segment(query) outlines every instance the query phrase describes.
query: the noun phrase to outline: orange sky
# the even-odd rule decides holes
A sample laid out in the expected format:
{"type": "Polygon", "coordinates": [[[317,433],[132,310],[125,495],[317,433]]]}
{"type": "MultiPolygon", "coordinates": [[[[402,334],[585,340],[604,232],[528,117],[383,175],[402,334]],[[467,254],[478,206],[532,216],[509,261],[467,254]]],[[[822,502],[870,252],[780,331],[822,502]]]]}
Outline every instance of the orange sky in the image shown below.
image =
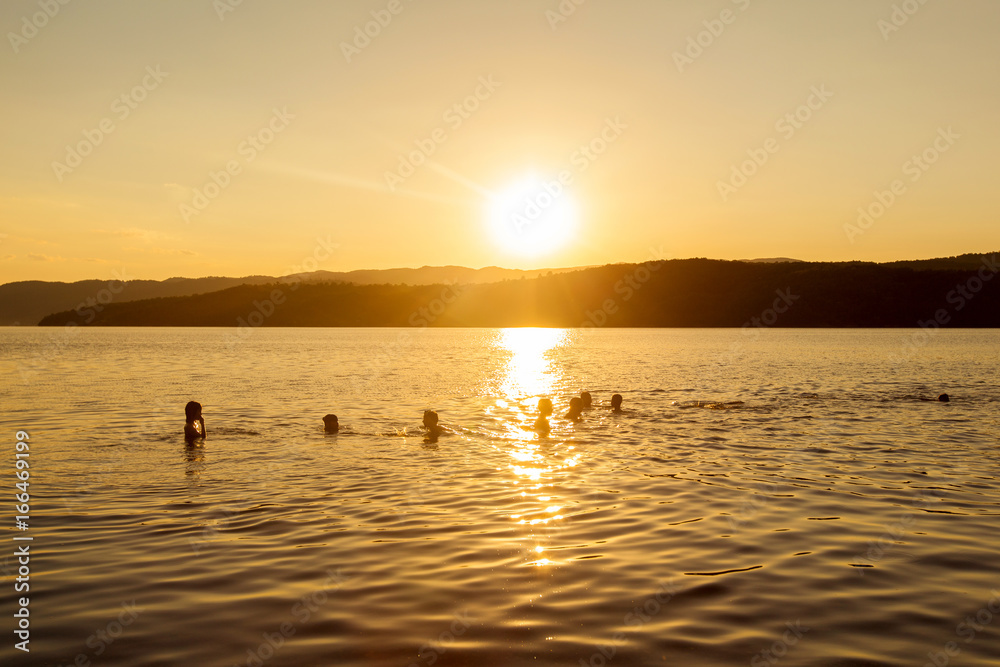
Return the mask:
{"type": "Polygon", "coordinates": [[[995,156],[1000,155],[999,3],[988,0],[954,2],[746,0],[609,2],[408,0],[264,2],[214,0],[70,2],[11,0],[0,5],[0,23],[6,35],[0,65],[4,104],[0,108],[0,282],[111,277],[115,271],[142,278],[289,273],[304,268],[343,270],[448,264],[535,268],[698,256],[729,259],[786,256],[809,260],[891,260],[997,250],[995,156]]]}

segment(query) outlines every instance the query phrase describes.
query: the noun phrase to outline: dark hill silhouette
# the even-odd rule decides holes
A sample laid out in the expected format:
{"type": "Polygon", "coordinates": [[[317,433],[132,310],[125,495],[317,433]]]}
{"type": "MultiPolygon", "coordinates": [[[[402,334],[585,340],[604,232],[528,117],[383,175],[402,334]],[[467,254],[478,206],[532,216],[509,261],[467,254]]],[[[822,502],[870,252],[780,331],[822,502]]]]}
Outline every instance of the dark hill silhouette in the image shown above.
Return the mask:
{"type": "MultiPolygon", "coordinates": [[[[296,278],[303,282],[347,282],[355,284],[399,284],[422,285],[440,283],[453,283],[472,284],[494,282],[509,279],[533,278],[550,272],[554,274],[576,269],[541,269],[528,271],[490,267],[475,269],[456,266],[410,268],[340,272],[320,271],[296,274],[282,278],[270,276],[250,276],[241,278],[211,277],[194,279],[184,278],[171,278],[163,281],[133,280],[122,283],[111,281],[115,293],[112,300],[116,303],[163,297],[184,296],[213,292],[245,284],[264,284],[296,278]]],[[[88,304],[88,299],[103,304],[109,300],[110,292],[101,293],[109,288],[109,281],[87,280],[71,283],[35,281],[22,281],[0,285],[0,325],[35,325],[47,314],[63,311],[79,309],[80,313],[77,319],[82,323],[91,319],[96,304],[88,304]]]]}
{"type": "MultiPolygon", "coordinates": [[[[510,326],[729,327],[764,324],[782,327],[915,327],[939,317],[951,327],[1000,327],[1000,279],[982,283],[976,273],[993,278],[999,269],[997,254],[977,257],[975,268],[918,270],[911,266],[862,263],[754,263],[699,259],[605,266],[530,279],[457,287],[441,285],[358,285],[339,283],[244,285],[209,294],[110,304],[94,318],[93,324],[131,326],[311,326],[443,326],[506,327],[510,326]]],[[[47,316],[41,324],[60,325],[80,320],[74,311],[47,316]]]]}
{"type": "Polygon", "coordinates": [[[792,259],[794,258],[777,257],[779,258],[760,258],[744,260],[739,260],[752,263],[780,263],[797,262],[801,262],[804,260],[792,259]]]}
{"type": "Polygon", "coordinates": [[[970,254],[925,260],[911,260],[897,261],[884,264],[882,266],[901,267],[908,267],[921,270],[976,270],[982,265],[984,257],[989,257],[998,253],[990,253],[986,255],[970,254]]]}
{"type": "Polygon", "coordinates": [[[0,285],[0,325],[35,325],[44,316],[55,311],[80,308],[80,315],[76,318],[82,323],[91,318],[88,309],[110,299],[117,302],[121,302],[167,296],[182,296],[213,292],[244,283],[255,284],[275,281],[270,277],[256,277],[234,278],[209,277],[198,279],[173,278],[164,281],[132,280],[125,282],[101,280],[87,280],[70,283],[35,281],[22,281],[0,285]],[[88,306],[88,300],[94,302],[88,306]]]}

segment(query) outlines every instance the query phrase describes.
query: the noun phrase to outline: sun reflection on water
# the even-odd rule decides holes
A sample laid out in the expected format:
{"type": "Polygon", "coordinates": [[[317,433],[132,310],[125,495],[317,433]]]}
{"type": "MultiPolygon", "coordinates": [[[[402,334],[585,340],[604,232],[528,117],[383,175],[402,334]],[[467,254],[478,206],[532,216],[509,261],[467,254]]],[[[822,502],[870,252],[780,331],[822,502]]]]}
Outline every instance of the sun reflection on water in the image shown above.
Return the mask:
{"type": "Polygon", "coordinates": [[[550,392],[554,386],[558,369],[554,367],[549,353],[556,348],[566,344],[569,338],[569,330],[557,329],[523,328],[503,329],[500,334],[500,345],[511,354],[501,391],[508,399],[516,402],[519,398],[539,396],[550,392]]]}
{"type": "Polygon", "coordinates": [[[524,329],[503,329],[497,342],[500,349],[510,354],[500,388],[500,395],[495,402],[495,414],[503,413],[506,417],[506,453],[511,459],[508,467],[516,509],[509,518],[525,530],[518,540],[525,546],[524,565],[540,567],[564,563],[543,555],[552,550],[545,544],[565,517],[564,510],[567,504],[555,491],[579,460],[573,444],[557,437],[538,434],[530,428],[536,416],[538,399],[549,394],[560,385],[563,375],[562,368],[553,358],[552,351],[569,343],[569,331],[558,329],[524,329]]]}

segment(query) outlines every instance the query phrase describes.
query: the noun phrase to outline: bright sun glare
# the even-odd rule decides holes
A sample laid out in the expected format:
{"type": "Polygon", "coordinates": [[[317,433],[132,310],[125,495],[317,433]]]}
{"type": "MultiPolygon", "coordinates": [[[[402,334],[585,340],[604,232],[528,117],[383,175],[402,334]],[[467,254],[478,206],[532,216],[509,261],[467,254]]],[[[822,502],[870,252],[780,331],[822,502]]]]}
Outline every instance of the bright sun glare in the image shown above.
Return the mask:
{"type": "Polygon", "coordinates": [[[554,251],[568,244],[576,232],[578,220],[578,210],[572,195],[562,183],[555,179],[548,180],[530,175],[490,197],[488,215],[490,229],[496,242],[505,250],[524,256],[540,256],[554,251]]]}
{"type": "Polygon", "coordinates": [[[567,330],[539,328],[511,328],[502,330],[500,338],[501,345],[511,353],[508,376],[503,386],[504,394],[512,401],[517,401],[526,396],[534,397],[549,392],[552,388],[555,378],[550,372],[551,364],[548,354],[552,350],[566,344],[568,337],[567,330]]]}

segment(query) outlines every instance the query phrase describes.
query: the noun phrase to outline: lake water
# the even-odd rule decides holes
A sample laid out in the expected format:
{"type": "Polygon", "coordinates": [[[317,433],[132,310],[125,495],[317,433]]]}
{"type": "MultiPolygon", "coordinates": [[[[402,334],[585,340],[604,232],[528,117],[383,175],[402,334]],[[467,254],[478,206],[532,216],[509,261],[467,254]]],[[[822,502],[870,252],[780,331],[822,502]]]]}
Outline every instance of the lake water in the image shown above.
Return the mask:
{"type": "Polygon", "coordinates": [[[31,434],[30,531],[13,530],[13,475],[6,474],[8,545],[0,554],[7,601],[17,572],[12,536],[31,536],[31,655],[14,650],[12,602],[4,602],[2,664],[447,666],[642,665],[997,665],[1000,660],[1000,390],[997,374],[1000,331],[810,330],[542,330],[259,329],[239,338],[233,329],[0,329],[5,466],[13,467],[16,430],[31,434]],[[201,401],[209,436],[202,447],[183,442],[184,403],[201,401]],[[596,404],[577,425],[561,420],[571,394],[591,390],[596,404]],[[552,434],[542,438],[529,429],[542,395],[556,403],[552,434]],[[435,409],[451,432],[429,443],[419,429],[423,409],[435,409]],[[344,431],[325,435],[321,417],[336,412],[344,431]],[[606,407],[613,392],[622,393],[626,412],[614,415],[606,407]],[[951,404],[920,400],[950,393],[951,404]]]}

